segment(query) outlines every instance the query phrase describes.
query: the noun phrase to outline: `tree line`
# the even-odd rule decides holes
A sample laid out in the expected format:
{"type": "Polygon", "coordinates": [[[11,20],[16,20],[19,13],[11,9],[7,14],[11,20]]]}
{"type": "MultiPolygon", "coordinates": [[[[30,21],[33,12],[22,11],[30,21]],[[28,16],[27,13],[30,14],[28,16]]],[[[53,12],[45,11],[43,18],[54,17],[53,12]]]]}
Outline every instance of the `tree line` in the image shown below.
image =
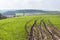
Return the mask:
{"type": "Polygon", "coordinates": [[[3,16],[0,12],[0,19],[6,19],[8,17],[3,16]]]}

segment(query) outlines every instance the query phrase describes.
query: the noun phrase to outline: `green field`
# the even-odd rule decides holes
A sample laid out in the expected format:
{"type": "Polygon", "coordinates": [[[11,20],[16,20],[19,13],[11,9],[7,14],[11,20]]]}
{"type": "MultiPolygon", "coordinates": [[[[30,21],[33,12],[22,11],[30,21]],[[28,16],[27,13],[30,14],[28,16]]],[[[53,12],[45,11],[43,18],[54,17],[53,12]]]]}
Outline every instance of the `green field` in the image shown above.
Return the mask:
{"type": "MultiPolygon", "coordinates": [[[[31,19],[35,20],[33,19],[35,18],[40,18],[40,17],[45,19],[47,22],[48,18],[56,27],[57,25],[57,28],[60,28],[60,15],[39,15],[35,16],[24,16],[13,18],[11,18],[0,20],[0,40],[27,40],[26,36],[27,37],[25,30],[25,28],[24,28],[27,21],[29,21],[31,19]]],[[[33,23],[33,21],[29,24],[29,25],[33,23]]],[[[39,19],[39,20],[40,20],[41,19],[39,19]]]]}

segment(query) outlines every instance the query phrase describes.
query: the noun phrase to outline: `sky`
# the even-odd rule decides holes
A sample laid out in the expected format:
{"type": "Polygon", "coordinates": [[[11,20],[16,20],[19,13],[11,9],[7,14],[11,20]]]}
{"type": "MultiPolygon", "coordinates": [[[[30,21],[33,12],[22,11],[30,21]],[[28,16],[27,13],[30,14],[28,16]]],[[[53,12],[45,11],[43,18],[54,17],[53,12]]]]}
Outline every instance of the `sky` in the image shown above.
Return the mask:
{"type": "Polygon", "coordinates": [[[60,11],[60,0],[0,0],[0,10],[13,10],[26,9],[34,9],[47,10],[53,10],[60,11]]]}

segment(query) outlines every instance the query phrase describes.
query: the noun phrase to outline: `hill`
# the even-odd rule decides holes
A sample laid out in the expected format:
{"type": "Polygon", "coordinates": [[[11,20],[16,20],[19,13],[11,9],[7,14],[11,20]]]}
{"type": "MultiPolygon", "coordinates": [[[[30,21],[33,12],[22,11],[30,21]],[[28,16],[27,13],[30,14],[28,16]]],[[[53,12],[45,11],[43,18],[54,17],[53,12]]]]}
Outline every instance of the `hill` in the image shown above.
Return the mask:
{"type": "Polygon", "coordinates": [[[15,11],[7,11],[2,14],[4,15],[15,15],[15,11]]]}
{"type": "MultiPolygon", "coordinates": [[[[34,20],[34,18],[38,17],[37,18],[41,17],[44,18],[45,16],[45,19],[50,19],[52,23],[54,23],[59,29],[60,27],[60,19],[58,15],[52,15],[54,16],[48,15],[44,15],[46,16],[40,15],[39,16],[22,16],[14,18],[11,18],[0,20],[0,40],[27,40],[27,36],[25,30],[25,26],[26,22],[32,19],[34,20]]],[[[31,23],[32,25],[34,21],[30,21],[32,22],[29,24],[31,27],[31,23]]],[[[38,23],[40,21],[39,19],[38,23]]]]}
{"type": "Polygon", "coordinates": [[[60,11],[50,11],[38,10],[30,9],[27,9],[23,10],[10,10],[3,13],[3,15],[15,15],[15,13],[31,13],[29,14],[34,13],[38,14],[37,13],[43,14],[41,13],[48,14],[60,14],[60,11]]]}

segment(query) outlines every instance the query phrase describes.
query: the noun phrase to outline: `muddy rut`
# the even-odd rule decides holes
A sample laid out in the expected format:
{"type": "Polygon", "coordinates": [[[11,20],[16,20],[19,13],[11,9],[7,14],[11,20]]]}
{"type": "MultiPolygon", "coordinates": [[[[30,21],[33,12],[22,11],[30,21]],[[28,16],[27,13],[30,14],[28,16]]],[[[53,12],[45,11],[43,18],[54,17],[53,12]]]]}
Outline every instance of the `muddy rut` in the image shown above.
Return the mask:
{"type": "Polygon", "coordinates": [[[27,39],[30,40],[60,40],[60,30],[53,25],[50,21],[49,19],[47,24],[44,20],[45,19],[41,19],[40,22],[39,26],[38,24],[37,26],[37,20],[35,20],[33,24],[30,28],[30,31],[28,28],[27,24],[33,20],[28,21],[25,26],[25,30],[27,35],[27,39]],[[28,32],[28,30],[29,30],[29,31],[28,32]]]}

